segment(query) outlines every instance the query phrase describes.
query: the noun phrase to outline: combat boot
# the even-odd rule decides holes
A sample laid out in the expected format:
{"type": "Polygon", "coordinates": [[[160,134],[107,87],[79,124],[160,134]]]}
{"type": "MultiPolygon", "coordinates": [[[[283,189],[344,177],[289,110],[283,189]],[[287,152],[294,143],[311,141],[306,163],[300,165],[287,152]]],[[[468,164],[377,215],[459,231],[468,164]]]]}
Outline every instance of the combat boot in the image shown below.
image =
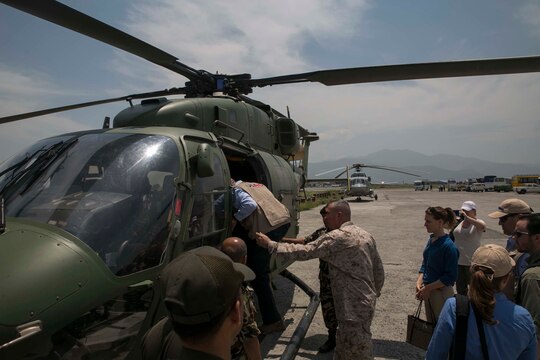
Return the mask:
{"type": "Polygon", "coordinates": [[[321,353],[325,353],[329,352],[335,348],[336,344],[336,330],[329,330],[329,335],[327,340],[324,344],[319,347],[318,351],[321,353]]]}

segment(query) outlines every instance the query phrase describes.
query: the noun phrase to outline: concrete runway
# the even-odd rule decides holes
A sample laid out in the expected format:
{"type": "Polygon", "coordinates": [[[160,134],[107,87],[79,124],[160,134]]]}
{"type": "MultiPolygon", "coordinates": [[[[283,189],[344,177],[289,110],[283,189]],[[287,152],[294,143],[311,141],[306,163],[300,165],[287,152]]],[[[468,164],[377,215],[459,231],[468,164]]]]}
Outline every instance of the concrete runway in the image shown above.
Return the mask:
{"type": "MultiPolygon", "coordinates": [[[[514,197],[524,200],[536,211],[540,210],[540,195],[536,194],[518,195],[514,193],[480,193],[428,191],[416,192],[411,189],[378,189],[377,192],[379,201],[369,200],[358,202],[349,198],[353,222],[371,233],[374,237],[385,268],[386,279],[381,296],[378,300],[375,316],[372,326],[375,356],[379,359],[423,359],[425,352],[405,342],[406,335],[407,315],[415,313],[418,303],[414,296],[416,281],[424,247],[428,237],[423,225],[425,209],[430,206],[441,206],[459,209],[463,201],[472,200],[478,205],[478,217],[486,222],[488,229],[483,236],[482,243],[494,243],[505,246],[506,238],[496,220],[489,218],[487,214],[496,210],[499,203],[505,199],[514,197]]],[[[276,359],[280,357],[305,309],[309,299],[303,292],[281,276],[276,276],[274,283],[276,287],[275,296],[288,328],[281,334],[277,333],[268,335],[262,341],[261,346],[264,359],[276,359]]],[[[332,359],[333,353],[318,354],[317,349],[326,339],[327,332],[319,308],[304,340],[296,359],[332,359]]],[[[303,262],[296,262],[287,268],[318,292],[318,258],[303,262]]],[[[319,208],[301,212],[300,225],[300,235],[307,235],[322,225],[319,208]]]]}

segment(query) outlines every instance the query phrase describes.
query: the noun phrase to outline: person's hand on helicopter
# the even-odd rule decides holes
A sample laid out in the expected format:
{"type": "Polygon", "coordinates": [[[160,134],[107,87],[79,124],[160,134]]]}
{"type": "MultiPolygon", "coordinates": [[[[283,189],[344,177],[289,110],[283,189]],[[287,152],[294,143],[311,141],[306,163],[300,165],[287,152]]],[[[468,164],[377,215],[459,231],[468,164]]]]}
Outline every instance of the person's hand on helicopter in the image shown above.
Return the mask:
{"type": "Polygon", "coordinates": [[[264,248],[268,248],[270,241],[271,241],[269,237],[266,235],[260,232],[256,232],[256,241],[258,245],[264,248]]]}

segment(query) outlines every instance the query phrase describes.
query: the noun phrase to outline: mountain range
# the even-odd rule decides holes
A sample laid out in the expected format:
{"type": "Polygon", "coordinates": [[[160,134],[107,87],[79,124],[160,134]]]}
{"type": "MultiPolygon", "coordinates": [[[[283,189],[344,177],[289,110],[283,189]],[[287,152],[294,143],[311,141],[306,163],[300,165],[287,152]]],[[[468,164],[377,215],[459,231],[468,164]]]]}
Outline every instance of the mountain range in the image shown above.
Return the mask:
{"type": "Polygon", "coordinates": [[[417,179],[442,180],[450,179],[463,180],[471,178],[480,178],[486,175],[495,175],[499,177],[511,177],[517,174],[540,174],[540,164],[527,164],[499,163],[482,160],[476,158],[445,154],[428,155],[408,150],[382,150],[364,156],[344,158],[319,162],[312,158],[308,168],[308,179],[327,178],[333,178],[347,166],[356,163],[360,163],[395,168],[420,175],[416,177],[394,172],[368,168],[362,170],[372,178],[372,182],[388,182],[411,183],[417,179]],[[339,168],[340,169],[317,176],[317,174],[339,168]]]}

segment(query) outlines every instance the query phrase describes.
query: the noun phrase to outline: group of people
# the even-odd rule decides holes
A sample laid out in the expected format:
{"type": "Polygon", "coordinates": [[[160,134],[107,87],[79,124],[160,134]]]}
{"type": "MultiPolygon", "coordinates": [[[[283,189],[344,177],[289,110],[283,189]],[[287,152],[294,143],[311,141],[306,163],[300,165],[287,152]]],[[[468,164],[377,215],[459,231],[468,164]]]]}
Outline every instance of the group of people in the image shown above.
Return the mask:
{"type": "Polygon", "coordinates": [[[171,358],[194,359],[261,359],[258,334],[284,330],[285,324],[275,305],[268,272],[268,265],[271,253],[292,260],[321,259],[321,286],[325,322],[329,330],[329,340],[320,347],[321,353],[335,349],[334,359],[365,359],[373,357],[370,326],[374,315],[376,301],[384,284],[384,269],[373,238],[369,233],[352,223],[349,204],[343,200],[328,203],[320,212],[325,226],[304,239],[284,238],[290,224],[290,217],[287,210],[263,184],[232,181],[233,223],[233,237],[226,238],[219,249],[204,246],[182,254],[165,267],[160,279],[168,315],[148,331],[143,340],[142,349],[143,359],[167,359],[171,358]],[[252,292],[247,283],[251,284],[256,295],[263,324],[257,327],[252,292]]]}
{"type": "MultiPolygon", "coordinates": [[[[184,358],[189,359],[261,359],[258,334],[284,330],[285,324],[277,309],[270,282],[268,267],[271,253],[289,260],[320,259],[321,301],[329,338],[319,349],[323,353],[335,348],[334,359],[372,359],[373,353],[370,327],[385,278],[383,265],[373,238],[369,233],[351,222],[351,212],[348,202],[341,200],[329,203],[320,210],[324,226],[305,238],[285,238],[290,222],[289,212],[263,184],[232,181],[234,215],[233,236],[224,240],[219,249],[206,246],[186,252],[167,265],[160,278],[168,316],[156,324],[144,337],[142,349],[144,359],[184,358]],[[258,302],[262,325],[256,324],[253,291],[258,302]]],[[[521,199],[509,199],[500,204],[498,210],[488,215],[498,219],[504,233],[509,236],[506,248],[491,244],[480,246],[481,237],[486,228],[485,222],[477,218],[475,202],[465,201],[457,215],[450,208],[430,207],[425,211],[425,227],[430,236],[425,248],[416,286],[416,298],[424,301],[428,320],[437,324],[426,355],[426,359],[456,358],[456,339],[468,331],[457,353],[466,352],[464,358],[536,359],[540,319],[540,217],[521,199]],[[459,309],[462,300],[454,295],[454,285],[470,311],[464,321],[459,309]]]]}
{"type": "Polygon", "coordinates": [[[534,213],[530,206],[520,199],[507,199],[500,204],[497,211],[490,213],[489,217],[497,219],[505,235],[509,236],[505,248],[496,244],[480,245],[482,234],[486,229],[486,223],[476,216],[476,204],[471,201],[465,201],[457,215],[450,208],[430,207],[425,211],[425,227],[430,236],[423,252],[423,259],[416,285],[416,298],[424,302],[427,320],[437,324],[426,354],[426,359],[492,359],[538,359],[540,345],[540,213],[534,213]],[[453,285],[456,285],[457,295],[454,296],[453,285]]]}

